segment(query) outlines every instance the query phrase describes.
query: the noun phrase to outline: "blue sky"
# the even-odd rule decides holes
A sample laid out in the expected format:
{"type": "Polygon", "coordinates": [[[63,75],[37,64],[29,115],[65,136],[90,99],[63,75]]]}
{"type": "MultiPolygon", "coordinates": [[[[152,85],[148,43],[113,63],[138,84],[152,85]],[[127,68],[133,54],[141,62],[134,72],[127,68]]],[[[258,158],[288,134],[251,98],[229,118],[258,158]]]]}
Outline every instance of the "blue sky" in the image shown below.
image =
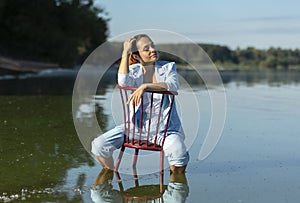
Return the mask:
{"type": "Polygon", "coordinates": [[[204,1],[200,0],[189,0],[185,1],[179,0],[166,1],[162,0],[154,0],[150,1],[134,0],[121,1],[113,0],[98,0],[96,4],[105,9],[111,19],[109,22],[110,38],[128,32],[143,29],[160,29],[167,30],[178,33],[185,36],[198,43],[208,43],[225,45],[233,49],[239,47],[244,48],[250,46],[263,49],[271,47],[292,48],[300,48],[300,0],[208,0],[204,1]]]}

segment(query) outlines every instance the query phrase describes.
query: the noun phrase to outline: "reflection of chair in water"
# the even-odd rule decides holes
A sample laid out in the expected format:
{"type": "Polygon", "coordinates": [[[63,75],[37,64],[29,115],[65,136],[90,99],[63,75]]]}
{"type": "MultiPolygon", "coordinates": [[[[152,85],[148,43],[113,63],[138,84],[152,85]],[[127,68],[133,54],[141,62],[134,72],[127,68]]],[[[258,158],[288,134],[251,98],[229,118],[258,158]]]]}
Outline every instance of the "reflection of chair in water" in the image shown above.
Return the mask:
{"type": "Polygon", "coordinates": [[[135,176],[135,186],[127,189],[125,190],[122,183],[119,173],[116,172],[116,175],[123,201],[124,202],[134,202],[138,203],[143,202],[155,202],[153,203],[159,202],[159,203],[163,202],[163,195],[164,191],[167,186],[160,185],[162,184],[156,185],[140,185],[137,176],[135,176]]]}
{"type": "Polygon", "coordinates": [[[135,149],[133,161],[133,167],[135,172],[138,153],[140,149],[143,150],[160,151],[160,172],[163,173],[164,154],[163,149],[164,142],[168,128],[169,119],[175,98],[176,92],[164,91],[161,92],[157,91],[145,91],[141,99],[141,103],[138,108],[137,108],[129,103],[127,103],[130,95],[137,88],[131,87],[124,87],[118,86],[120,92],[124,116],[124,134],[125,138],[118,158],[115,167],[115,171],[118,171],[119,166],[124,152],[126,147],[135,149]]]}
{"type": "Polygon", "coordinates": [[[112,182],[114,174],[112,170],[108,169],[102,169],[95,180],[94,185],[91,189],[91,198],[94,202],[98,203],[109,202],[159,202],[182,203],[186,202],[189,192],[189,188],[187,182],[185,174],[180,174],[170,173],[170,181],[168,185],[162,185],[162,182],[158,185],[140,185],[139,183],[138,176],[134,176],[135,184],[134,182],[134,187],[129,187],[128,189],[124,189],[122,181],[120,176],[118,172],[115,173],[117,181],[119,186],[119,190],[113,187],[112,182]]]}

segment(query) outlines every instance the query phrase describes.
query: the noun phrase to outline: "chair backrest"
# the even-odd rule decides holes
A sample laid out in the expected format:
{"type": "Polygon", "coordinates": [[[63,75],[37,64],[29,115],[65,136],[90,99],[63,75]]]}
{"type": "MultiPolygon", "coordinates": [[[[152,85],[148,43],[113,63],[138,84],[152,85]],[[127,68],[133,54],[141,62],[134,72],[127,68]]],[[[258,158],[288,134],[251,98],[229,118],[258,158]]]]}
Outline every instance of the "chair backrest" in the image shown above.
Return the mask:
{"type": "Polygon", "coordinates": [[[127,87],[117,86],[120,91],[124,120],[124,127],[125,143],[123,144],[128,144],[128,147],[132,147],[137,148],[148,150],[160,150],[162,149],[167,132],[168,129],[170,116],[174,105],[176,92],[166,91],[150,91],[148,90],[144,92],[139,106],[132,106],[132,104],[127,102],[130,96],[137,88],[133,87],[127,87]]]}

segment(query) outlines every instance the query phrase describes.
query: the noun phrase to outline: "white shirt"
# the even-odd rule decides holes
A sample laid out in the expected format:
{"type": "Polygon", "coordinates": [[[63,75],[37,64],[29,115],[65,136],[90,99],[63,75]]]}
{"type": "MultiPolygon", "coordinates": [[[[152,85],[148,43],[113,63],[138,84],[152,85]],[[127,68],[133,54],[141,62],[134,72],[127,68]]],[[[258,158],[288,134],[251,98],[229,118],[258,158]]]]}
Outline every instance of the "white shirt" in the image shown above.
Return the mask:
{"type": "MultiPolygon", "coordinates": [[[[177,92],[179,87],[178,77],[177,75],[175,62],[161,61],[157,61],[155,64],[155,73],[157,82],[165,82],[168,87],[168,91],[173,91],[177,92]]],[[[143,84],[143,80],[144,76],[142,66],[141,64],[134,64],[129,66],[129,74],[118,74],[118,84],[121,86],[125,86],[138,87],[143,84]]],[[[182,129],[180,120],[178,116],[175,103],[174,102],[169,122],[168,133],[178,133],[184,136],[182,129]]],[[[150,102],[146,101],[150,98],[144,93],[144,103],[148,104],[143,106],[145,111],[143,118],[143,125],[147,128],[148,121],[147,118],[147,110],[149,107],[150,102]]],[[[171,101],[171,97],[165,97],[163,105],[163,112],[167,112],[167,108],[171,101]]],[[[159,97],[154,94],[154,106],[156,107],[153,111],[157,110],[158,105],[156,105],[155,98],[158,97],[156,101],[159,101],[159,97]]],[[[156,122],[152,121],[151,120],[151,124],[156,122]]],[[[163,118],[161,122],[165,122],[163,118]]],[[[138,106],[136,112],[139,108],[138,106]]],[[[155,129],[150,128],[153,130],[155,129]]]]}
{"type": "MultiPolygon", "coordinates": [[[[176,66],[175,62],[159,61],[158,60],[155,64],[155,73],[157,82],[164,82],[166,83],[168,87],[168,91],[178,91],[179,87],[178,78],[176,71],[176,66]]],[[[118,84],[121,86],[127,86],[138,87],[143,84],[143,75],[144,77],[143,70],[141,64],[132,64],[134,65],[129,66],[129,74],[118,74],[118,84]]]]}

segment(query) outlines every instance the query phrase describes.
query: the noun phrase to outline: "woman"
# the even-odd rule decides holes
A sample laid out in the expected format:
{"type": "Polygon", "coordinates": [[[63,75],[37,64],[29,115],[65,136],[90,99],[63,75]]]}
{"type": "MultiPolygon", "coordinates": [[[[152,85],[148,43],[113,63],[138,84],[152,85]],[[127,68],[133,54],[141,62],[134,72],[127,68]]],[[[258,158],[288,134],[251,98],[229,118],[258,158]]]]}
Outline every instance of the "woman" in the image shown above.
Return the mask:
{"type": "MultiPolygon", "coordinates": [[[[153,42],[150,37],[144,34],[140,34],[126,40],[123,45],[123,51],[121,60],[118,71],[118,83],[122,86],[133,86],[138,88],[131,95],[128,102],[130,102],[134,105],[138,105],[145,90],[166,91],[178,91],[178,79],[176,71],[176,67],[175,62],[157,61],[158,55],[153,42]]],[[[184,144],[184,135],[179,118],[174,105],[169,124],[168,133],[164,145],[164,151],[169,161],[171,173],[184,173],[189,159],[189,155],[184,144]]],[[[92,143],[92,152],[103,167],[113,169],[113,161],[112,154],[114,150],[121,147],[124,141],[123,128],[123,124],[95,138],[92,143]]]]}

